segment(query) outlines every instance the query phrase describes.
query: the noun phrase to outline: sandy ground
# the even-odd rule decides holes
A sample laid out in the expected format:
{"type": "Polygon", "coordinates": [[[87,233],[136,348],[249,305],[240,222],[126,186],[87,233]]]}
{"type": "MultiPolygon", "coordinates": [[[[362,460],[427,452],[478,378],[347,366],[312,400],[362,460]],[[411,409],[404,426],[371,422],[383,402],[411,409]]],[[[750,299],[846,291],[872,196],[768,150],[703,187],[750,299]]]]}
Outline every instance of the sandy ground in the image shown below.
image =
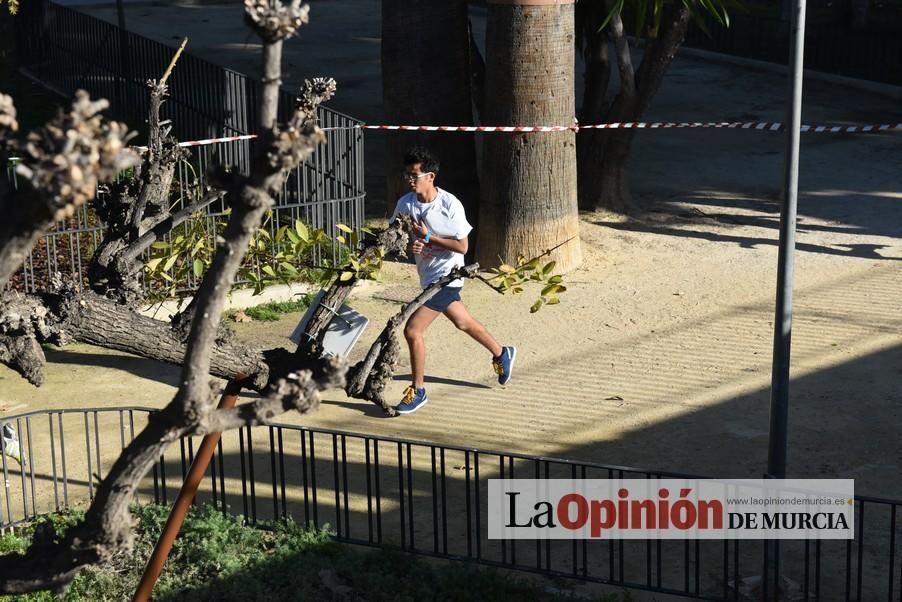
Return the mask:
{"type": "MultiPolygon", "coordinates": [[[[641,131],[637,136],[631,174],[633,191],[646,210],[626,221],[601,214],[582,215],[583,266],[565,277],[569,289],[559,305],[530,316],[531,294],[505,299],[475,281],[464,288],[464,302],[501,342],[519,346],[516,374],[507,387],[495,384],[487,352],[442,319],[427,334],[429,404],[416,414],[388,420],[372,405],[329,391],[317,413],[284,421],[390,436],[712,476],[760,477],[766,470],[769,402],[783,135],[765,132],[718,130],[641,131]]],[[[852,477],[858,493],[902,498],[902,454],[898,426],[902,417],[902,193],[902,138],[898,132],[867,135],[803,134],[790,389],[789,475],[799,477],[852,477]]],[[[178,369],[74,344],[48,353],[47,384],[35,390],[9,370],[0,369],[0,416],[44,408],[137,405],[161,406],[171,398],[178,369]]],[[[745,68],[679,58],[667,77],[649,120],[783,120],[784,77],[745,68]]],[[[804,122],[902,123],[902,111],[895,101],[831,85],[810,82],[806,88],[804,122]]],[[[386,320],[416,290],[413,266],[397,264],[388,267],[384,284],[369,284],[353,295],[352,305],[372,321],[352,355],[360,356],[386,320]]],[[[299,316],[295,313],[278,322],[235,325],[241,335],[264,346],[284,345],[299,316]]],[[[391,394],[399,396],[410,375],[407,363],[400,367],[391,394]]],[[[354,69],[379,69],[365,60],[354,69]]],[[[368,70],[357,79],[374,79],[368,70]]]]}

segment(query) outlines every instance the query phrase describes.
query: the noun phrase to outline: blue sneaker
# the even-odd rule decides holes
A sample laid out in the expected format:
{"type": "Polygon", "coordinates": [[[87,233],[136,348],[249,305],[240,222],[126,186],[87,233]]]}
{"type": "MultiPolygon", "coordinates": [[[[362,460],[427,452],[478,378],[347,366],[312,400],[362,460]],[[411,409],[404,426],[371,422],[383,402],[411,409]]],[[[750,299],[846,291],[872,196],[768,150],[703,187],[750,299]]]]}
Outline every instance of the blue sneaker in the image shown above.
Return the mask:
{"type": "Polygon", "coordinates": [[[516,347],[512,346],[503,346],[501,355],[497,358],[493,358],[493,367],[495,372],[498,376],[498,380],[499,384],[503,385],[507,384],[511,377],[516,357],[517,351],[516,347]]]}
{"type": "Polygon", "coordinates": [[[408,386],[405,390],[401,403],[394,408],[399,414],[406,414],[414,412],[426,404],[428,401],[425,388],[416,389],[412,386],[408,386]]]}

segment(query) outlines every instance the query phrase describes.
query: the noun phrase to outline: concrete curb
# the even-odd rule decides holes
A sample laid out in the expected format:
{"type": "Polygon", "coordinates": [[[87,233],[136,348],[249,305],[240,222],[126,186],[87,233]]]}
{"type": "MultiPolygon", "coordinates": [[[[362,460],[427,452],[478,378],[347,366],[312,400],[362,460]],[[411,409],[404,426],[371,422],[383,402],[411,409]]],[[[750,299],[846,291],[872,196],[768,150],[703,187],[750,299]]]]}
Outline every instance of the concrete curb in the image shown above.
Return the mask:
{"type": "MultiPolygon", "coordinates": [[[[316,292],[316,287],[303,283],[298,283],[291,285],[273,285],[266,288],[258,295],[254,295],[252,289],[238,289],[232,292],[226,303],[226,310],[237,309],[243,309],[271,302],[297,301],[300,294],[316,292]]],[[[171,300],[141,308],[138,313],[142,315],[164,321],[169,321],[179,308],[179,304],[175,300],[171,300]]],[[[362,280],[355,285],[348,299],[364,297],[371,297],[376,291],[385,286],[385,283],[369,280],[362,280]]],[[[181,307],[187,306],[193,298],[189,296],[182,300],[181,307]]]]}

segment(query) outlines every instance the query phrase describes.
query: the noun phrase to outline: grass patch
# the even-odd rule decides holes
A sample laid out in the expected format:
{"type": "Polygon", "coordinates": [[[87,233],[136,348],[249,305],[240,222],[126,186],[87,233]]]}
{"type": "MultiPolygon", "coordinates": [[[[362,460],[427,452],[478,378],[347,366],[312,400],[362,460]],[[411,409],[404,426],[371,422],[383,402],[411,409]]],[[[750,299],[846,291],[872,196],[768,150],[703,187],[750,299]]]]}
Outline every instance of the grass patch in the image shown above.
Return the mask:
{"type": "Polygon", "coordinates": [[[281,316],[288,313],[303,312],[307,310],[310,304],[311,297],[307,295],[302,295],[297,301],[273,302],[262,304],[252,307],[243,310],[245,314],[254,319],[260,321],[275,321],[279,320],[281,316]]]}
{"type": "MultiPolygon", "coordinates": [[[[451,601],[482,600],[553,601],[578,599],[556,582],[557,591],[547,591],[540,582],[532,578],[456,562],[428,560],[396,551],[363,549],[333,542],[326,531],[309,531],[289,521],[265,523],[265,529],[245,527],[240,520],[210,506],[192,507],[154,591],[155,601],[196,600],[302,600],[451,601]]],[[[134,505],[132,510],[138,520],[133,553],[118,555],[108,564],[83,570],[59,599],[47,591],[16,597],[0,597],[1,601],[100,600],[130,600],[149,556],[169,513],[169,506],[134,505]]],[[[0,537],[0,551],[14,552],[23,550],[31,534],[0,537]]],[[[39,518],[37,523],[48,523],[59,532],[80,516],[77,512],[39,518]]],[[[599,601],[629,600],[615,594],[594,598],[599,601]]]]}

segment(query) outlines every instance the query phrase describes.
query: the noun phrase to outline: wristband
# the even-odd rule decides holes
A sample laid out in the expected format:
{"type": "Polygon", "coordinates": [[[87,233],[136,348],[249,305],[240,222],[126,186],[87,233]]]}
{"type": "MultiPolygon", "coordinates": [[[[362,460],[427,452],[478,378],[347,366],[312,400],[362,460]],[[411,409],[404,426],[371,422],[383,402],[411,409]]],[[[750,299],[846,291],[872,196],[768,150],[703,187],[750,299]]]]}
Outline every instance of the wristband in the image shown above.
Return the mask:
{"type": "Polygon", "coordinates": [[[431,231],[427,230],[427,231],[424,237],[424,243],[429,244],[432,236],[432,235],[431,231]]]}

